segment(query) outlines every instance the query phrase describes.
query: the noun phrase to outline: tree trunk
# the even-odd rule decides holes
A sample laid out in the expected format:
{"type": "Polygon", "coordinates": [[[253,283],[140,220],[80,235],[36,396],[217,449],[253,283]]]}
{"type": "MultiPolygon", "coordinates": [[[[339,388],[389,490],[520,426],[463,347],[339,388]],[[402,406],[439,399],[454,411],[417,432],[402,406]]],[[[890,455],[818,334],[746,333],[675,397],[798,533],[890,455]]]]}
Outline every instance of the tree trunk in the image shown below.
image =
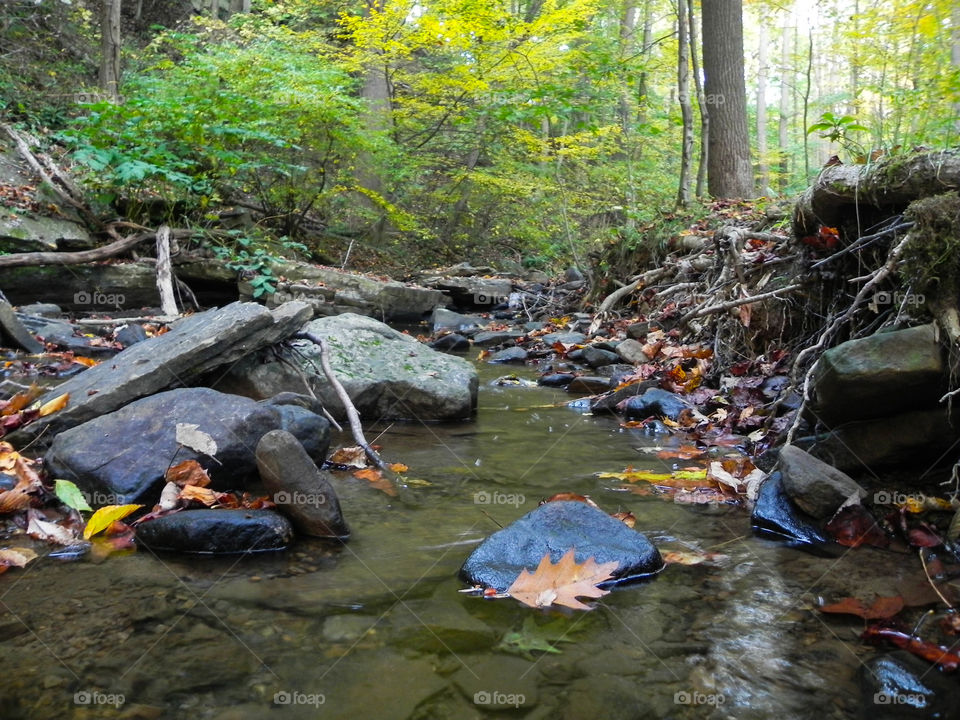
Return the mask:
{"type": "Polygon", "coordinates": [[[678,193],[676,203],[678,208],[685,208],[689,206],[691,198],[691,178],[694,140],[692,103],[690,93],[689,70],[689,42],[687,0],[677,0],[678,56],[678,95],[681,111],[683,128],[680,172],[678,193]]]}
{"type": "Polygon", "coordinates": [[[701,122],[700,147],[695,193],[697,198],[701,199],[705,196],[708,159],[708,151],[710,131],[710,113],[704,92],[698,55],[699,46],[696,21],[693,0],[688,0],[688,27],[690,34],[690,51],[694,82],[701,122]]]}
{"type": "Polygon", "coordinates": [[[766,96],[767,86],[767,34],[764,19],[760,18],[759,26],[758,69],[756,104],[756,122],[759,187],[760,195],[771,195],[768,161],[767,156],[768,151],[767,142],[767,100],[766,96]]]}
{"type": "Polygon", "coordinates": [[[102,0],[101,13],[101,61],[99,73],[99,85],[112,102],[119,102],[120,60],[121,39],[120,32],[121,0],[102,0]]]}
{"type": "Polygon", "coordinates": [[[702,8],[703,30],[703,61],[707,101],[713,104],[708,151],[708,190],[714,198],[744,198],[753,196],[753,182],[747,121],[743,45],[742,0],[705,1],[702,8]]]}
{"type": "Polygon", "coordinates": [[[782,34],[779,110],[778,125],[778,147],[780,159],[780,168],[778,185],[781,194],[785,193],[789,180],[789,150],[788,152],[791,89],[795,84],[795,77],[792,71],[791,54],[792,30],[790,26],[788,17],[784,23],[782,34]]]}
{"type": "MultiPolygon", "coordinates": [[[[951,15],[952,36],[951,55],[951,62],[955,73],[960,73],[960,3],[954,2],[952,6],[951,15]]],[[[955,117],[954,126],[957,132],[960,133],[960,98],[954,104],[955,117]]]]}

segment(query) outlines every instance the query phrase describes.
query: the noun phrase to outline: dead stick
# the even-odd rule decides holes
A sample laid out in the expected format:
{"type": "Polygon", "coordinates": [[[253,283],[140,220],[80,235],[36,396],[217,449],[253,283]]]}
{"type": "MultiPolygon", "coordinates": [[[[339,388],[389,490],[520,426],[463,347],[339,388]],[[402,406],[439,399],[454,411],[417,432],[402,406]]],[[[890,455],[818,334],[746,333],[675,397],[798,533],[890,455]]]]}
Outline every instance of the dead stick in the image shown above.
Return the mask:
{"type": "Polygon", "coordinates": [[[797,283],[788,286],[749,297],[736,299],[713,305],[696,309],[688,313],[680,319],[679,324],[684,324],[694,318],[717,313],[747,304],[755,302],[779,295],[779,294],[792,292],[803,287],[803,283],[797,283]]]}
{"type": "Polygon", "coordinates": [[[333,388],[344,407],[354,439],[364,451],[369,460],[381,470],[388,471],[388,467],[375,451],[367,442],[364,436],[359,415],[349,396],[331,368],[323,340],[315,334],[310,332],[301,332],[294,335],[294,339],[307,339],[318,347],[321,367],[328,381],[333,388]]]}

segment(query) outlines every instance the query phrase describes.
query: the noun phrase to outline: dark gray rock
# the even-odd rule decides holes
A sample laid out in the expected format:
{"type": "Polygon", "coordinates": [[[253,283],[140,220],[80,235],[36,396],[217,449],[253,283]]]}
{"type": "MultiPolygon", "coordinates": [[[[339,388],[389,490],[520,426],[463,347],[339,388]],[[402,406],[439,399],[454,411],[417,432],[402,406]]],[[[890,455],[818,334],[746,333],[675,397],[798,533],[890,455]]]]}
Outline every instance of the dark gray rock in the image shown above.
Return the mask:
{"type": "Polygon", "coordinates": [[[148,339],[148,337],[142,325],[136,323],[132,323],[117,328],[114,335],[115,340],[121,344],[125,348],[148,339]]]}
{"type": "MultiPolygon", "coordinates": [[[[11,441],[21,445],[43,434],[44,438],[51,438],[54,434],[114,411],[133,401],[156,393],[169,387],[187,384],[213,368],[232,363],[261,347],[272,345],[296,332],[311,312],[307,305],[291,302],[271,312],[257,303],[234,303],[223,308],[196,314],[172,324],[168,332],[132,346],[110,360],[88,369],[44,395],[40,402],[45,402],[63,393],[70,393],[70,402],[63,410],[29,424],[10,437],[11,441]]],[[[48,443],[50,439],[40,439],[40,443],[48,443]]]]}
{"type": "Polygon", "coordinates": [[[564,387],[570,384],[577,376],[572,373],[551,373],[540,377],[537,381],[539,385],[547,387],[564,387]]]}
{"type": "Polygon", "coordinates": [[[651,323],[647,322],[638,322],[628,326],[626,330],[627,337],[630,339],[639,340],[646,337],[646,335],[651,331],[651,323]]]}
{"type": "Polygon", "coordinates": [[[496,713],[513,712],[534,707],[539,699],[539,683],[541,679],[534,662],[501,654],[492,653],[484,655],[461,656],[462,666],[452,677],[453,684],[477,710],[496,713]]]}
{"type": "Polygon", "coordinates": [[[955,704],[956,686],[954,679],[945,675],[925,661],[902,649],[872,657],[860,667],[859,678],[863,711],[861,717],[871,720],[896,720],[925,719],[957,720],[960,716],[960,707],[955,704]]]}
{"type": "MultiPolygon", "coordinates": [[[[362,418],[389,419],[452,420],[470,417],[475,406],[478,384],[477,370],[465,359],[435,351],[415,339],[371,318],[351,313],[313,320],[302,328],[322,340],[332,369],[362,418]]],[[[307,377],[312,390],[334,417],[345,418],[346,412],[341,401],[326,377],[319,371],[319,347],[310,340],[296,340],[296,352],[288,352],[282,361],[273,353],[248,357],[235,365],[213,384],[219,389],[255,398],[266,398],[285,391],[302,391],[307,377]]]]}
{"type": "Polygon", "coordinates": [[[44,347],[27,329],[20,320],[10,304],[4,299],[0,298],[0,329],[2,329],[2,338],[8,346],[25,350],[30,353],[35,354],[42,352],[44,347]]]}
{"type": "Polygon", "coordinates": [[[569,548],[576,548],[575,559],[580,564],[591,556],[599,563],[615,561],[619,564],[609,585],[657,573],[663,566],[663,561],[658,551],[643,534],[632,529],[598,509],[584,503],[563,501],[544,504],[484,540],[468,558],[460,569],[459,576],[466,583],[503,590],[510,586],[524,568],[534,570],[547,552],[556,563],[569,548]]]}
{"type": "Polygon", "coordinates": [[[490,363],[522,363],[526,361],[528,354],[526,350],[520,347],[515,346],[500,350],[492,354],[486,361],[490,363]]]}
{"type": "Polygon", "coordinates": [[[565,345],[579,344],[585,342],[587,337],[584,333],[563,331],[561,332],[556,332],[543,335],[540,339],[545,345],[549,346],[559,342],[565,345]]]}
{"type": "Polygon", "coordinates": [[[64,219],[45,216],[30,217],[25,215],[4,213],[0,218],[0,248],[4,253],[61,250],[71,245],[73,250],[83,247],[92,247],[92,241],[88,232],[78,223],[64,219]]]}
{"type": "Polygon", "coordinates": [[[793,502],[802,510],[817,519],[830,519],[845,501],[852,497],[865,498],[868,493],[849,476],[806,452],[792,445],[784,445],[780,450],[777,468],[781,471],[784,490],[793,502]]]}
{"type": "Polygon", "coordinates": [[[443,352],[464,352],[469,350],[471,346],[470,341],[465,337],[457,333],[449,333],[434,340],[429,345],[432,349],[443,352]]]}
{"type": "Polygon", "coordinates": [[[751,517],[751,525],[756,534],[774,539],[785,540],[792,544],[803,545],[827,545],[829,541],[820,530],[815,520],[805,514],[794,505],[784,490],[781,474],[775,471],[761,485],[751,517]]]}
{"type": "Polygon", "coordinates": [[[262,434],[288,426],[315,460],[322,462],[329,444],[329,424],[327,420],[296,406],[281,408],[204,388],[185,388],[162,393],[136,401],[117,411],[102,416],[57,435],[45,457],[45,462],[53,476],[71,480],[81,488],[104,497],[102,504],[139,502],[154,503],[164,483],[164,474],[169,464],[195,458],[208,470],[216,490],[244,488],[247,482],[256,478],[255,448],[262,434]],[[197,424],[199,430],[211,436],[217,444],[216,462],[176,442],[177,423],[197,424]]]}
{"type": "Polygon", "coordinates": [[[900,465],[914,465],[919,462],[925,470],[938,462],[953,462],[948,453],[960,436],[960,424],[955,417],[952,423],[946,408],[904,413],[885,418],[847,423],[825,434],[797,438],[794,444],[814,456],[845,472],[855,473],[872,472],[900,465]]]}
{"type": "Polygon", "coordinates": [[[513,342],[523,337],[525,333],[521,331],[513,330],[504,330],[500,331],[482,331],[475,334],[472,339],[474,344],[478,346],[485,347],[500,345],[509,342],[513,342]]]}
{"type": "Polygon", "coordinates": [[[242,554],[285,549],[293,540],[293,529],[289,521],[278,513],[267,510],[217,510],[202,509],[182,511],[142,523],[136,529],[136,542],[151,550],[201,554],[242,554]]]}
{"type": "Polygon", "coordinates": [[[327,473],[320,470],[294,435],[284,430],[274,430],[261,437],[256,447],[256,461],[260,476],[278,510],[289,518],[298,532],[315,537],[329,537],[346,540],[351,533],[342,513],[337,495],[327,473]]]}
{"type": "Polygon", "coordinates": [[[892,332],[881,332],[865,338],[848,341],[825,352],[817,363],[813,376],[809,417],[830,427],[849,421],[883,417],[907,411],[936,407],[945,382],[943,352],[937,339],[934,325],[930,324],[892,332]]]}
{"type": "Polygon", "coordinates": [[[615,352],[593,346],[589,346],[583,349],[583,361],[592,368],[598,368],[602,366],[613,364],[618,362],[620,358],[615,352]]]}
{"type": "Polygon", "coordinates": [[[407,650],[413,649],[419,652],[441,653],[479,652],[486,648],[491,648],[497,643],[498,633],[492,627],[471,615],[463,605],[446,600],[438,602],[436,598],[426,599],[407,599],[402,603],[395,604],[388,615],[391,627],[389,632],[390,642],[407,650]]]}
{"type": "Polygon", "coordinates": [[[46,303],[38,302],[18,307],[18,312],[27,315],[39,316],[43,317],[56,318],[63,316],[63,311],[58,305],[51,303],[46,303]]]}
{"type": "Polygon", "coordinates": [[[578,376],[566,386],[567,392],[571,394],[596,394],[605,392],[609,390],[611,386],[610,378],[599,376],[578,376]]]}
{"type": "Polygon", "coordinates": [[[601,396],[595,399],[591,405],[591,410],[595,412],[617,412],[620,404],[624,401],[631,398],[642,395],[650,389],[655,388],[658,384],[657,379],[651,379],[645,381],[634,383],[601,396]]]}
{"type": "Polygon", "coordinates": [[[649,388],[642,395],[630,397],[619,404],[618,409],[627,419],[644,419],[651,416],[661,416],[676,421],[684,410],[694,410],[693,406],[678,395],[659,388],[649,388]]]}

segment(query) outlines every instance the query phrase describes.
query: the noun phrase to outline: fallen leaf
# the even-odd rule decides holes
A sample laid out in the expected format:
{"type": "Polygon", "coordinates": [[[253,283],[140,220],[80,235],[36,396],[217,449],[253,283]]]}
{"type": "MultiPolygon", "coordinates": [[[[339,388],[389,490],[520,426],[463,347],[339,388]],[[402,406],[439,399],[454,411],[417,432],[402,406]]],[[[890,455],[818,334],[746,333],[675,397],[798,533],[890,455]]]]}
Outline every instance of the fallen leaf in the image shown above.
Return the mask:
{"type": "Polygon", "coordinates": [[[641,481],[670,487],[687,488],[711,486],[712,482],[708,478],[707,470],[702,468],[686,468],[670,472],[648,471],[636,471],[629,468],[621,473],[598,473],[596,477],[604,479],[610,478],[630,482],[636,482],[641,481]]]}
{"type": "Polygon", "coordinates": [[[54,491],[56,496],[66,505],[78,511],[93,511],[88,503],[85,496],[73,482],[57,478],[54,482],[54,491]]]}
{"type": "Polygon", "coordinates": [[[176,428],[176,442],[181,445],[188,448],[211,457],[215,456],[218,450],[216,442],[210,435],[198,429],[200,425],[187,423],[177,423],[176,428]]]}
{"type": "Polygon", "coordinates": [[[45,417],[58,411],[66,407],[69,401],[69,393],[64,393],[49,401],[40,406],[38,412],[38,417],[45,417]]]}
{"type": "Polygon", "coordinates": [[[181,487],[189,485],[205,488],[212,482],[207,473],[196,460],[190,460],[186,460],[171,467],[166,472],[165,477],[166,481],[174,483],[181,487]]]}
{"type": "Polygon", "coordinates": [[[567,501],[581,502],[599,509],[598,505],[591,499],[587,496],[568,492],[560,492],[562,493],[557,493],[539,503],[541,505],[552,502],[567,501]]]}
{"type": "Polygon", "coordinates": [[[612,578],[612,574],[618,566],[616,560],[598,565],[592,556],[579,565],[575,561],[575,550],[571,547],[556,564],[552,564],[549,552],[545,554],[534,573],[524,569],[506,592],[522,603],[531,607],[540,608],[559,605],[575,609],[588,610],[593,608],[577,600],[577,597],[599,598],[610,592],[596,587],[600,583],[612,578]]]}
{"type": "Polygon", "coordinates": [[[402,463],[393,463],[389,465],[389,469],[393,472],[397,473],[401,473],[405,472],[409,470],[408,466],[402,463]]]}
{"type": "Polygon", "coordinates": [[[359,446],[347,447],[337,449],[331,456],[329,461],[335,464],[358,468],[364,468],[368,466],[366,454],[363,448],[359,446]]]}
{"type": "Polygon", "coordinates": [[[833,604],[823,605],[818,608],[819,612],[834,614],[845,614],[854,615],[868,620],[883,619],[888,619],[899,613],[904,607],[904,600],[898,596],[891,597],[877,597],[870,607],[866,607],[859,599],[852,597],[847,597],[833,604]]]}
{"type": "Polygon", "coordinates": [[[948,649],[914,636],[886,627],[875,625],[867,628],[860,637],[866,640],[885,640],[930,662],[935,663],[945,672],[952,672],[960,668],[960,655],[952,652],[948,649]]]}
{"type": "Polygon", "coordinates": [[[35,551],[27,548],[11,548],[0,550],[0,573],[4,572],[10,567],[23,567],[38,556],[35,551]]]}
{"type": "Polygon", "coordinates": [[[634,529],[636,522],[636,518],[631,511],[621,511],[612,514],[611,516],[615,519],[619,520],[629,527],[634,529]]]}
{"type": "Polygon", "coordinates": [[[5,416],[12,415],[21,411],[40,395],[42,391],[34,382],[27,390],[17,393],[7,401],[0,403],[0,415],[5,416]]]}
{"type": "Polygon", "coordinates": [[[30,513],[26,531],[28,535],[36,539],[41,540],[48,541],[67,546],[77,543],[77,537],[72,531],[65,527],[41,518],[40,516],[32,511],[27,511],[30,513]]]}
{"type": "Polygon", "coordinates": [[[127,504],[123,505],[110,505],[99,508],[88,521],[83,533],[83,538],[87,540],[109,527],[115,521],[122,519],[144,506],[138,504],[127,504]]]}
{"type": "Polygon", "coordinates": [[[859,504],[845,507],[836,514],[825,527],[826,532],[840,544],[850,547],[858,547],[862,545],[870,545],[878,547],[888,547],[889,539],[866,508],[859,504]]]}
{"type": "Polygon", "coordinates": [[[360,479],[364,479],[370,482],[372,486],[390,496],[397,496],[398,492],[393,484],[390,480],[383,477],[381,472],[373,468],[366,468],[354,472],[353,475],[360,479]]]}
{"type": "Polygon", "coordinates": [[[197,501],[209,507],[218,503],[220,494],[209,488],[195,485],[185,485],[180,492],[180,499],[187,501],[197,501]]]}
{"type": "Polygon", "coordinates": [[[706,552],[680,551],[662,550],[661,555],[666,564],[678,564],[691,566],[705,564],[718,565],[722,564],[728,560],[729,556],[720,553],[706,552]]]}

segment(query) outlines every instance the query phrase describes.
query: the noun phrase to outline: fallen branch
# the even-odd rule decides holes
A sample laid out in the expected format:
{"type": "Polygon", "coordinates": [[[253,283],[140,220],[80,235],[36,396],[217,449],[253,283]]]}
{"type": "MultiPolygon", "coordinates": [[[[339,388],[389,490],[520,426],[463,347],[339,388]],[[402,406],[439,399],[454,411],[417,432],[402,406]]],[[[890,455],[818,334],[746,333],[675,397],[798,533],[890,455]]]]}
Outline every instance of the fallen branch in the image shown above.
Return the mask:
{"type": "Polygon", "coordinates": [[[376,452],[368,443],[365,438],[358,413],[349,396],[331,368],[322,338],[311,332],[301,332],[294,335],[294,339],[307,339],[318,347],[321,367],[328,381],[334,390],[344,407],[355,442],[363,449],[368,459],[381,470],[388,471],[388,467],[376,452]]]}
{"type": "Polygon", "coordinates": [[[697,317],[719,313],[734,308],[777,296],[781,294],[795,291],[803,287],[804,283],[796,283],[785,287],[748,297],[731,300],[704,307],[697,308],[689,312],[681,318],[678,324],[682,325],[697,317]]]}
{"type": "MultiPolygon", "coordinates": [[[[0,267],[18,267],[51,265],[56,264],[71,265],[82,264],[106,259],[118,255],[131,249],[142,242],[155,239],[157,234],[153,231],[147,231],[123,238],[118,236],[115,232],[110,235],[120,238],[114,242],[95,249],[72,252],[46,251],[18,253],[4,256],[0,256],[0,267]]],[[[172,230],[171,235],[175,237],[189,237],[195,233],[191,230],[172,230]]]]}

